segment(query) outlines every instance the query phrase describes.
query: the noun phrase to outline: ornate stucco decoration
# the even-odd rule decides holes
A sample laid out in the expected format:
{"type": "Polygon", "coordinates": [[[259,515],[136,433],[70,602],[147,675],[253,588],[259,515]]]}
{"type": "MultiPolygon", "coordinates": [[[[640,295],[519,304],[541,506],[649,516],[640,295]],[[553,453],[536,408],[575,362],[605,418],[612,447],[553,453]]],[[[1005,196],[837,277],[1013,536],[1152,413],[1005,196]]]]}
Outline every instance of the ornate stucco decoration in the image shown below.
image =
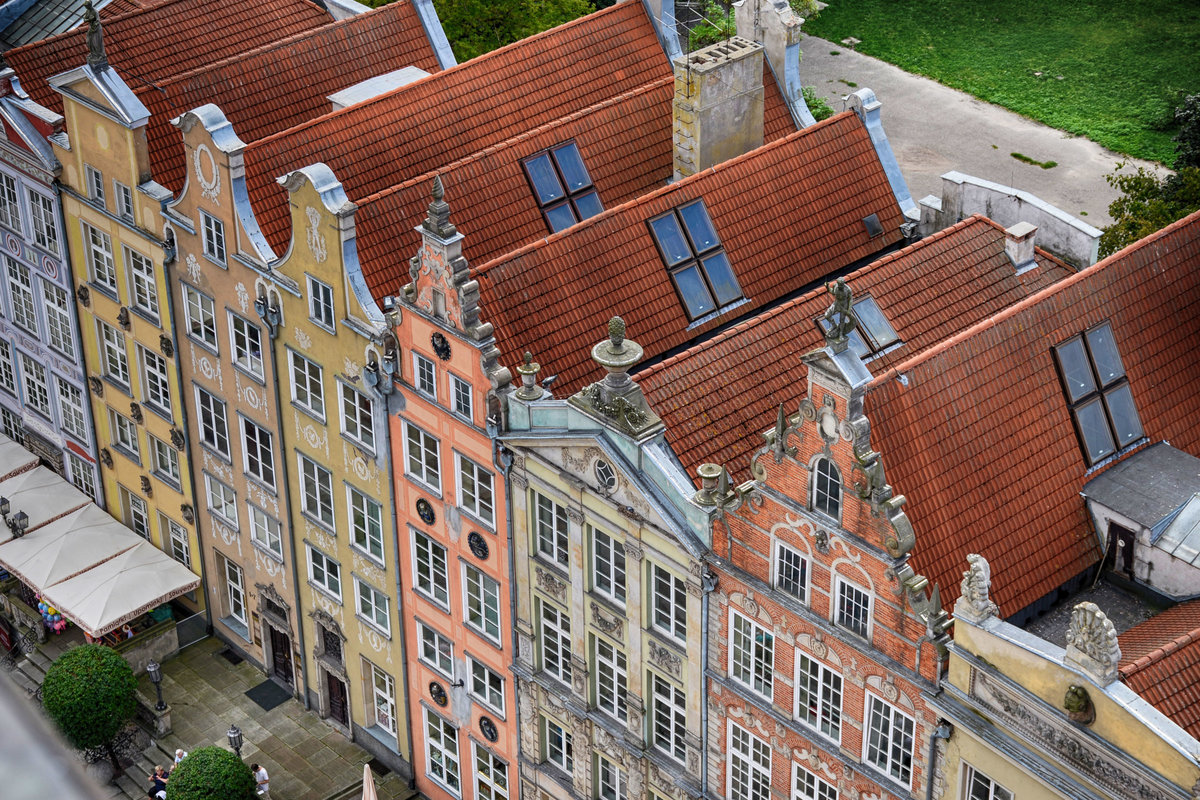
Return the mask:
{"type": "Polygon", "coordinates": [[[1071,685],[1065,694],[1063,706],[1071,720],[1085,725],[1091,724],[1095,719],[1095,708],[1086,689],[1077,685],[1071,685]]]}
{"type": "Polygon", "coordinates": [[[321,215],[320,210],[308,205],[305,210],[307,222],[306,237],[307,245],[316,263],[322,263],[327,260],[328,253],[326,237],[320,231],[321,215]]]}
{"type": "Polygon", "coordinates": [[[968,554],[968,569],[964,572],[960,588],[960,596],[955,606],[954,612],[955,616],[977,624],[998,615],[999,611],[998,607],[990,598],[991,575],[989,562],[980,554],[968,554]]]}
{"type": "Polygon", "coordinates": [[[202,143],[193,150],[193,165],[196,178],[200,186],[202,197],[216,203],[221,192],[221,176],[214,156],[208,145],[202,143]],[[207,170],[204,162],[207,161],[207,170]],[[206,171],[210,173],[206,176],[206,171]]]}
{"type": "Polygon", "coordinates": [[[538,567],[535,571],[537,584],[539,588],[561,601],[565,601],[566,589],[564,584],[547,570],[538,567]]]}
{"type": "Polygon", "coordinates": [[[1064,662],[1080,669],[1103,687],[1117,679],[1121,653],[1114,625],[1095,603],[1085,602],[1074,606],[1066,636],[1067,646],[1064,662]]]}

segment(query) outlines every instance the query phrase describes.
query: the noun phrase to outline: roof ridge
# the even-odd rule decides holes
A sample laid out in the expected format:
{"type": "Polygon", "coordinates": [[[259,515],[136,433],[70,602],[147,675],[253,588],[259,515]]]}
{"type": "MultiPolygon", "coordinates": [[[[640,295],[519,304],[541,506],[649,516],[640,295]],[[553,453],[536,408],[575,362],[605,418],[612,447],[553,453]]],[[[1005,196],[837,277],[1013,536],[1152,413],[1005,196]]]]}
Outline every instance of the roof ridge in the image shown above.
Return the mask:
{"type": "Polygon", "coordinates": [[[648,203],[661,196],[731,168],[745,161],[764,157],[764,153],[771,153],[816,131],[850,119],[859,120],[855,112],[846,110],[816,124],[792,133],[737,156],[613,207],[563,230],[499,256],[471,270],[473,278],[485,273],[499,264],[524,255],[567,236],[575,235],[591,226],[636,206],[648,203]]]}
{"type": "Polygon", "coordinates": [[[1145,654],[1119,667],[1119,672],[1123,680],[1132,676],[1192,643],[1200,640],[1200,627],[1185,632],[1157,647],[1145,654]]]}
{"type": "MultiPolygon", "coordinates": [[[[401,8],[409,4],[408,0],[392,0],[385,5],[371,9],[366,12],[339,19],[333,19],[327,24],[304,31],[298,32],[288,37],[263,44],[240,53],[231,55],[217,61],[195,67],[189,70],[171,75],[156,82],[157,87],[148,86],[140,88],[148,89],[161,87],[180,82],[198,74],[223,68],[235,62],[250,58],[283,46],[294,44],[299,40],[323,34],[335,28],[348,26],[389,9],[401,8]]],[[[166,0],[173,3],[178,0],[166,0]]]]}
{"type": "Polygon", "coordinates": [[[430,180],[433,176],[446,173],[462,165],[476,161],[545,132],[577,120],[634,97],[647,94],[651,91],[674,81],[674,76],[664,76],[618,95],[607,98],[590,106],[533,128],[510,138],[469,154],[449,163],[375,192],[360,199],[351,198],[360,210],[365,206],[397,193],[408,187],[430,180]]]}
{"type": "Polygon", "coordinates": [[[603,15],[615,14],[617,10],[637,3],[619,2],[609,7],[575,19],[563,24],[480,55],[461,63],[385,92],[361,103],[334,110],[304,122],[254,141],[248,145],[248,149],[273,142],[341,115],[352,113],[366,105],[377,103],[435,79],[447,79],[446,76],[458,74],[468,69],[484,69],[478,65],[485,65],[497,58],[513,50],[530,46],[528,43],[540,41],[553,35],[559,35],[563,30],[584,24],[603,15]]]}
{"type": "MultiPolygon", "coordinates": [[[[41,48],[49,43],[64,39],[71,36],[78,36],[83,25],[80,24],[59,33],[33,41],[7,51],[6,56],[12,53],[18,53],[41,48]]],[[[157,10],[165,6],[189,2],[189,0],[164,0],[119,14],[101,20],[102,25],[110,25],[116,22],[120,22],[131,17],[157,10]]]]}
{"type": "Polygon", "coordinates": [[[1094,274],[1104,271],[1140,250],[1151,246],[1160,240],[1200,220],[1200,210],[1189,215],[1125,247],[1102,260],[1039,291],[918,354],[891,368],[873,379],[868,385],[868,390],[875,388],[967,340],[977,334],[990,329],[1053,295],[1065,291],[1094,274]]]}
{"type": "MultiPolygon", "coordinates": [[[[805,303],[812,295],[823,287],[816,288],[770,308],[751,318],[664,360],[638,371],[637,376],[639,380],[663,370],[686,358],[693,357],[702,351],[728,340],[734,335],[766,323],[778,316],[805,303]]],[[[848,280],[874,270],[981,222],[997,223],[977,213],[905,247],[882,256],[844,276],[848,280]]]]}

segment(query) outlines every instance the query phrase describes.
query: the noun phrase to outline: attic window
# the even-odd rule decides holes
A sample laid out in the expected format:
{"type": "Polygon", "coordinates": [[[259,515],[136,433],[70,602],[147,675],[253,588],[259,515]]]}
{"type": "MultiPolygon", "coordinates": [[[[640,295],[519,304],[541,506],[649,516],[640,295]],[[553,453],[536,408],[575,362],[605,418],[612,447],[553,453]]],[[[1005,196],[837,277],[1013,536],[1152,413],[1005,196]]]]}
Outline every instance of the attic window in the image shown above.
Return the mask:
{"type": "Polygon", "coordinates": [[[1090,466],[1141,439],[1143,432],[1110,324],[1104,323],[1080,335],[1074,336],[1053,349],[1064,391],[1084,454],[1090,466]]]}
{"type": "Polygon", "coordinates": [[[603,212],[603,207],[575,143],[567,142],[531,157],[522,162],[536,199],[551,232],[556,232],[572,226],[577,222],[603,212]]]}
{"type": "Polygon", "coordinates": [[[697,201],[650,220],[648,223],[663,261],[670,273],[690,319],[694,320],[716,310],[725,308],[742,299],[743,295],[726,254],[702,201],[697,201]]]}
{"type": "Polygon", "coordinates": [[[868,234],[871,238],[881,235],[884,232],[877,213],[872,213],[862,220],[868,234]]]}
{"type": "MultiPolygon", "coordinates": [[[[855,301],[852,306],[852,314],[855,320],[855,328],[849,335],[850,347],[862,360],[878,354],[900,341],[899,337],[878,305],[871,296],[867,295],[855,301]]],[[[822,317],[817,319],[818,325],[824,333],[829,330],[829,322],[822,317]]]]}

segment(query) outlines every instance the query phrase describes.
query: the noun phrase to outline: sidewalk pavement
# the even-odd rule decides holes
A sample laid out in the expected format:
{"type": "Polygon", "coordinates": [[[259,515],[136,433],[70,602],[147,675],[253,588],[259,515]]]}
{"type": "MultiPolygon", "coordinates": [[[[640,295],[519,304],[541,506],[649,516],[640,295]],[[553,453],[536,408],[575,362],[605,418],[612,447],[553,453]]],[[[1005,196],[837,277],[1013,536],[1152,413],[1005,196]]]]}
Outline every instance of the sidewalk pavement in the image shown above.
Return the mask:
{"type": "Polygon", "coordinates": [[[1084,138],[1070,135],[860,53],[840,44],[805,35],[802,39],[801,80],[827,99],[835,112],[845,109],[842,98],[859,88],[870,87],[882,105],[882,122],[915,201],[927,195],[941,196],[940,175],[951,170],[1025,190],[1077,217],[1099,228],[1111,223],[1106,208],[1119,195],[1103,180],[1121,160],[1129,163],[1129,172],[1139,165],[1154,168],[1158,165],[1118,155],[1084,138]],[[1058,166],[1048,169],[1016,161],[1014,151],[1041,162],[1056,161],[1058,166]]]}
{"type": "MultiPolygon", "coordinates": [[[[190,646],[162,665],[164,700],[170,705],[173,733],[168,737],[186,750],[211,745],[229,749],[226,733],[233,723],[244,733],[243,761],[263,764],[270,774],[272,800],[320,800],[344,793],[355,800],[362,795],[348,789],[362,786],[363,766],[372,756],[346,738],[293,698],[267,712],[243,693],[267,679],[247,661],[234,666],[218,654],[224,645],[213,637],[190,646]]],[[[376,774],[375,779],[379,800],[401,800],[414,794],[397,774],[390,772],[382,776],[376,774]]],[[[141,690],[149,697],[154,697],[154,688],[145,675],[141,677],[141,690]]]]}

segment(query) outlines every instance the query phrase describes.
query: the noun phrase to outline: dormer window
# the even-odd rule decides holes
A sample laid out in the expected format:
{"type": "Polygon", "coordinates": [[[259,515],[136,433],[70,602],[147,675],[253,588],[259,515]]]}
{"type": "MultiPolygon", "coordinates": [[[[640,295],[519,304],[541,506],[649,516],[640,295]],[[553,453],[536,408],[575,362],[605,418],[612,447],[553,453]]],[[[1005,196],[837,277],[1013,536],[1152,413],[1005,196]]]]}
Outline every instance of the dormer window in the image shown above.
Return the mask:
{"type": "Polygon", "coordinates": [[[696,201],[653,219],[648,223],[664,264],[669,271],[690,319],[694,320],[732,305],[744,297],[703,201],[696,201]]]}
{"type": "Polygon", "coordinates": [[[581,220],[602,213],[603,207],[575,143],[567,142],[531,157],[522,162],[536,199],[551,232],[557,232],[569,227],[581,220]]]}
{"type": "MultiPolygon", "coordinates": [[[[862,359],[867,359],[882,352],[901,340],[874,299],[868,295],[854,301],[852,308],[852,315],[855,321],[855,327],[848,336],[850,348],[862,359]]],[[[823,333],[828,333],[830,326],[829,321],[822,317],[817,319],[817,323],[823,333]]]]}
{"type": "Polygon", "coordinates": [[[840,472],[834,463],[828,458],[822,457],[817,459],[812,471],[811,505],[812,509],[834,520],[840,520],[841,491],[841,483],[840,472]]]}
{"type": "Polygon", "coordinates": [[[1143,431],[1110,324],[1104,323],[1056,346],[1054,352],[1064,391],[1085,457],[1090,466],[1141,439],[1143,431]]]}
{"type": "Polygon", "coordinates": [[[204,254],[218,263],[224,265],[226,258],[225,236],[223,222],[202,211],[200,213],[202,223],[204,254]]]}

